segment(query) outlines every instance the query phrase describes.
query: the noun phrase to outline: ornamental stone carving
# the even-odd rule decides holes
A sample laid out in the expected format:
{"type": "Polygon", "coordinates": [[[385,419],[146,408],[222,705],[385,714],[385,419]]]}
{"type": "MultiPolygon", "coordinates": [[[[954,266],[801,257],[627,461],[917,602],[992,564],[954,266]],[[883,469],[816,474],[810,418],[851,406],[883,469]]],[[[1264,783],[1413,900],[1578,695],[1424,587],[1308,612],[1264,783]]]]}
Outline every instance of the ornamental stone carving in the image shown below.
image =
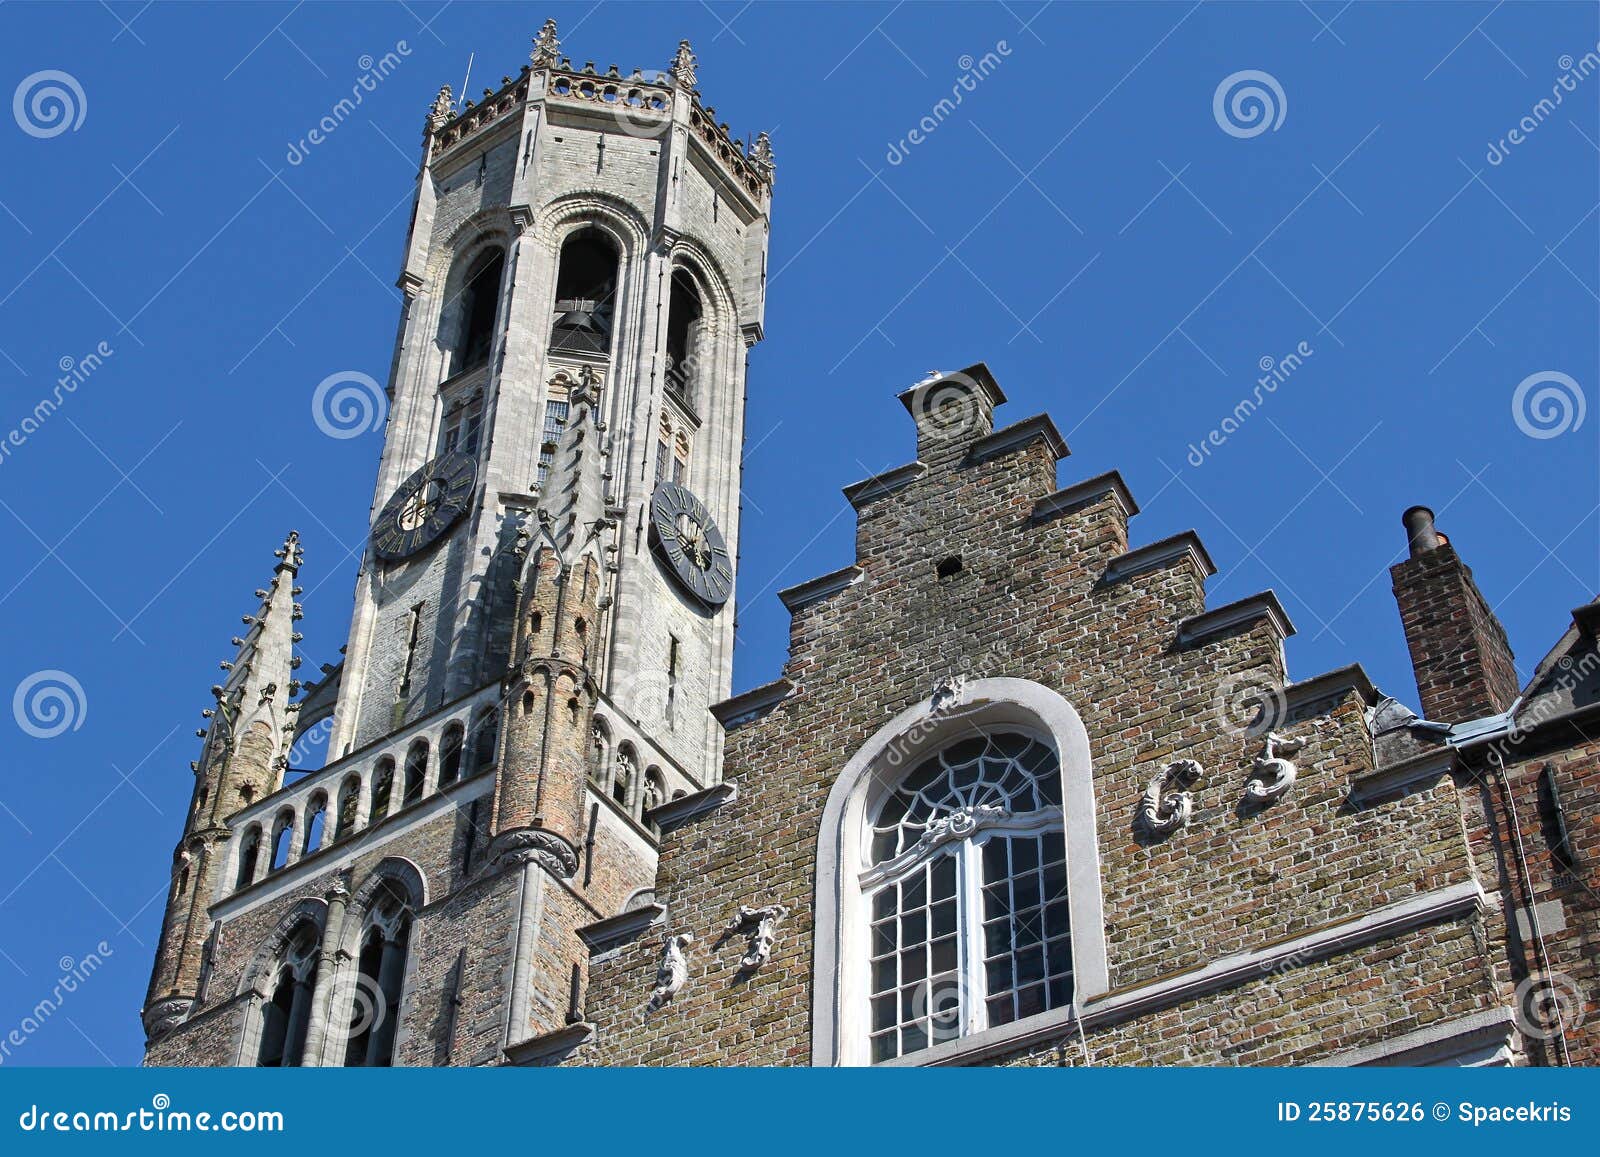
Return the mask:
{"type": "Polygon", "coordinates": [[[1250,805],[1263,805],[1280,798],[1288,792],[1297,778],[1297,766],[1284,756],[1294,756],[1304,747],[1304,740],[1293,739],[1270,731],[1265,737],[1263,754],[1255,759],[1252,772],[1245,785],[1244,802],[1250,805]]]}
{"type": "Polygon", "coordinates": [[[670,69],[670,74],[677,87],[687,92],[693,92],[697,83],[696,67],[698,63],[690,47],[689,40],[681,40],[670,69]]]}
{"type": "Polygon", "coordinates": [[[557,27],[555,19],[546,19],[535,41],[530,60],[531,67],[536,70],[548,69],[556,66],[559,60],[559,49],[560,43],[557,37],[557,27]]]}
{"type": "Polygon", "coordinates": [[[1169,763],[1149,783],[1139,806],[1138,819],[1145,831],[1152,835],[1166,835],[1185,827],[1191,819],[1193,806],[1192,788],[1199,784],[1204,774],[1204,768],[1196,761],[1187,759],[1169,763]]]}
{"type": "Polygon", "coordinates": [[[761,968],[771,957],[777,927],[789,913],[789,909],[782,905],[755,907],[741,905],[737,914],[725,930],[725,936],[734,936],[744,932],[749,936],[746,952],[741,959],[741,969],[746,972],[753,972],[761,968]]]}
{"type": "Polygon", "coordinates": [[[930,709],[935,714],[949,710],[961,702],[965,689],[966,677],[959,674],[940,679],[933,687],[930,698],[930,709]]]}
{"type": "Polygon", "coordinates": [[[524,828],[505,833],[496,840],[491,850],[489,862],[496,865],[521,864],[537,861],[547,869],[564,879],[573,877],[578,867],[578,855],[567,841],[553,832],[532,828],[524,828]]]}
{"type": "Polygon", "coordinates": [[[662,958],[657,972],[656,983],[648,1007],[649,1012],[657,1011],[676,996],[686,983],[688,975],[688,963],[685,950],[693,940],[693,935],[685,934],[670,934],[664,938],[662,958]]]}

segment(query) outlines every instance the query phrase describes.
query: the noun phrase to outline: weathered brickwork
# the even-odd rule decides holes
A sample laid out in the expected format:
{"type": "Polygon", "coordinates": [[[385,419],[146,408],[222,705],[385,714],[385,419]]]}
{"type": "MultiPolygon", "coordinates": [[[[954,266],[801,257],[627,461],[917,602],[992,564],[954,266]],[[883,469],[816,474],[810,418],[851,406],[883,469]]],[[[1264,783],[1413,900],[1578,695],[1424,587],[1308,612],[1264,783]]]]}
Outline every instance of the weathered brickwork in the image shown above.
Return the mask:
{"type": "Polygon", "coordinates": [[[1394,590],[1418,682],[1420,701],[1426,718],[1446,722],[1468,720],[1505,711],[1515,699],[1520,686],[1504,631],[1477,587],[1471,573],[1448,542],[1391,568],[1394,590]]]}

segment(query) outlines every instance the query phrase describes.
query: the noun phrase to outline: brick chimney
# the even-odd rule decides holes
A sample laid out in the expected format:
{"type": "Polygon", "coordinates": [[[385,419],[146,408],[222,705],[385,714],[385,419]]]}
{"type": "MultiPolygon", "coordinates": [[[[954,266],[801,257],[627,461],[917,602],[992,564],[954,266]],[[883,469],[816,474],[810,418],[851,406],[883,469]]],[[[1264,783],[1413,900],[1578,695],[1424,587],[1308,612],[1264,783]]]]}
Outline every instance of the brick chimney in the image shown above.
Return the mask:
{"type": "Polygon", "coordinates": [[[1433,721],[1454,723],[1507,711],[1519,692],[1519,684],[1511,650],[1504,629],[1475,584],[1472,573],[1445,537],[1435,529],[1433,511],[1416,505],[1402,515],[1410,546],[1410,558],[1391,568],[1393,586],[1416,677],[1423,715],[1433,721]]]}

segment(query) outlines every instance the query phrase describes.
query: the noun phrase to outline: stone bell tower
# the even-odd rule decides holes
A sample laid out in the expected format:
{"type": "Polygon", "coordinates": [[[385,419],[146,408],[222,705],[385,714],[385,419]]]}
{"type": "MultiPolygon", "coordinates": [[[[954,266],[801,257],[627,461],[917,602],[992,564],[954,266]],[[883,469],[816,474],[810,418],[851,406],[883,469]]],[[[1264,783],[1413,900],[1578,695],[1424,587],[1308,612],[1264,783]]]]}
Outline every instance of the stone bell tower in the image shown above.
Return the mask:
{"type": "Polygon", "coordinates": [[[547,21],[526,64],[474,102],[442,89],[426,115],[415,200],[399,283],[406,296],[384,401],[388,420],[346,654],[294,702],[297,540],[291,537],[214,711],[145,1012],[150,1064],[524,1064],[581,1019],[593,928],[649,908],[664,804],[720,790],[723,730],[709,709],[730,693],[747,350],[762,338],[773,156],[765,133],[740,144],[702,101],[687,41],[660,71],[573,64],[547,21]],[[328,736],[324,767],[292,766],[311,732],[328,736]]]}
{"type": "MultiPolygon", "coordinates": [[[[717,781],[722,733],[705,708],[729,694],[746,350],[761,338],[773,162],[765,133],[747,147],[735,142],[697,95],[696,60],[686,41],[664,72],[578,67],[561,52],[553,20],[545,24],[521,73],[459,108],[446,87],[427,120],[416,202],[401,283],[407,297],[388,394],[390,411],[374,506],[374,537],[361,571],[329,758],[367,746],[500,677],[514,656],[519,535],[533,527],[568,566],[586,549],[598,568],[585,657],[604,741],[634,730],[698,784],[717,781]]],[[[636,814],[653,802],[641,773],[617,790],[636,814]]]]}

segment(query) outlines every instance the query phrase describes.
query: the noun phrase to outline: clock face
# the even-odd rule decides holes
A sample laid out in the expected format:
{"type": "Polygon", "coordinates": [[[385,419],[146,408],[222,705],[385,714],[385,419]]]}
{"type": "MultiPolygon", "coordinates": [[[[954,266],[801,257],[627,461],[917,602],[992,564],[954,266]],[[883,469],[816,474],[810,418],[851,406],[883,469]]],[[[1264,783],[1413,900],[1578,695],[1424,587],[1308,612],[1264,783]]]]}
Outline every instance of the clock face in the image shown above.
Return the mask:
{"type": "Polygon", "coordinates": [[[471,503],[476,471],[475,459],[461,453],[448,453],[432,460],[416,471],[400,486],[381,511],[373,529],[374,549],[379,558],[392,561],[409,557],[433,543],[467,511],[471,503]]]}
{"type": "Polygon", "coordinates": [[[688,489],[668,480],[658,486],[651,500],[651,524],[658,548],[669,570],[685,589],[709,608],[721,607],[727,600],[732,590],[733,568],[724,539],[707,509],[688,489]]]}

